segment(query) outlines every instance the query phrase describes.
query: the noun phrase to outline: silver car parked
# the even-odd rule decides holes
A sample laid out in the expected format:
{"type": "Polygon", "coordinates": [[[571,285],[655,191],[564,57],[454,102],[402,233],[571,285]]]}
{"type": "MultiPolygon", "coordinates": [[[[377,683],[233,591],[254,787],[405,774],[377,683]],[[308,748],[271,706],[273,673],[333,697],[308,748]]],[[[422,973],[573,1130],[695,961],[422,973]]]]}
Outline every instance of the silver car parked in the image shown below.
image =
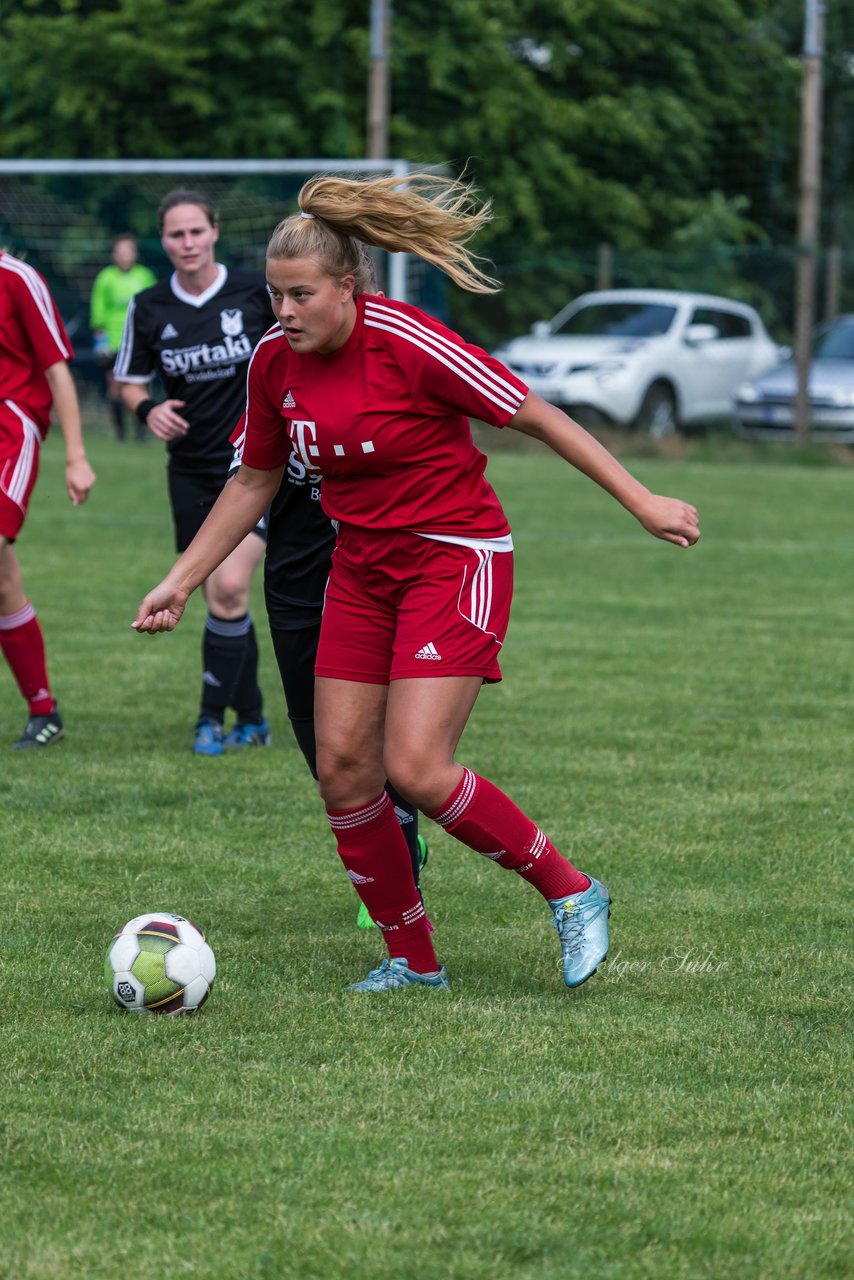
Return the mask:
{"type": "Polygon", "coordinates": [[[536,324],[530,334],[516,338],[494,354],[546,400],[566,407],[587,425],[603,422],[633,427],[653,437],[665,437],[690,424],[732,415],[735,390],[741,382],[773,366],[779,359],[779,348],[771,339],[754,308],[724,297],[680,291],[630,288],[591,292],[580,296],[549,321],[536,324]]]}
{"type": "MultiPolygon", "coordinates": [[[[808,381],[808,401],[813,438],[836,442],[854,443],[854,315],[845,315],[817,329],[808,381]]],[[[765,375],[742,384],[735,399],[739,434],[745,439],[791,440],[795,438],[795,404],[797,388],[797,369],[795,359],[791,356],[765,375]]]]}

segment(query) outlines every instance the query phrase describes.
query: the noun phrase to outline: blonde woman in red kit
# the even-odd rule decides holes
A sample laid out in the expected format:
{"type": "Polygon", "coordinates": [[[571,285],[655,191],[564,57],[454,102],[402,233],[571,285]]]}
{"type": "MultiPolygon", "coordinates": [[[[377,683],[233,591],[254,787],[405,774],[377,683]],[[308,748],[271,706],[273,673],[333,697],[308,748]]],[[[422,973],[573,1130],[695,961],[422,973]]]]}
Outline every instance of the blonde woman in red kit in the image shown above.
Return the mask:
{"type": "Polygon", "coordinates": [[[306,467],[322,476],[321,504],[340,527],[327,592],[316,665],[315,711],[319,786],[346,873],[384,936],[388,957],[351,989],[366,992],[448,987],[412,875],[408,850],[384,788],[386,779],[431,819],[471,849],[529,882],[546,899],[560,941],[565,984],[577,988],[607,956],[610,894],[600,881],[575,868],[504,792],[455,759],[456,748],[483,683],[500,680],[498,656],[507,629],[512,592],[512,538],[506,515],[484,475],[486,459],[471,440],[470,417],[536,438],[611,494],[654,536],[686,549],[699,539],[697,511],[684,501],[652,494],[571,418],[535,395],[503,365],[415,307],[366,292],[371,270],[365,246],[414,253],[442,268],[461,287],[482,293],[498,288],[479,266],[467,243],[491,216],[467,184],[425,174],[364,181],[317,175],[299,193],[300,212],[279,224],[267,249],[267,281],[276,323],[260,341],[249,368],[245,443],[241,469],[223,493],[194,542],[140,606],[134,626],[145,633],[173,630],[191,593],[256,522],[275,494],[293,447],[306,467]]]}

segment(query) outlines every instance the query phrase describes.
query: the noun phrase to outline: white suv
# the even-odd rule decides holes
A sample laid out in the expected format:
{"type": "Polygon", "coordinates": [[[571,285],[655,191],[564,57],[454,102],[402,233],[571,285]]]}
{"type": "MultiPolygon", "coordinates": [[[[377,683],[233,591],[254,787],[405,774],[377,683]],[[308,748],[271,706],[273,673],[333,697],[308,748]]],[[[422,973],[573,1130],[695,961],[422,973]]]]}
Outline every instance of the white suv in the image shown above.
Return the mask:
{"type": "Polygon", "coordinates": [[[544,399],[567,408],[584,421],[596,420],[639,428],[655,438],[671,435],[681,426],[732,414],[736,388],[779,362],[779,349],[769,336],[757,312],[750,306],[712,295],[651,289],[617,289],[585,293],[548,321],[534,325],[530,335],[513,340],[494,354],[544,399]]]}

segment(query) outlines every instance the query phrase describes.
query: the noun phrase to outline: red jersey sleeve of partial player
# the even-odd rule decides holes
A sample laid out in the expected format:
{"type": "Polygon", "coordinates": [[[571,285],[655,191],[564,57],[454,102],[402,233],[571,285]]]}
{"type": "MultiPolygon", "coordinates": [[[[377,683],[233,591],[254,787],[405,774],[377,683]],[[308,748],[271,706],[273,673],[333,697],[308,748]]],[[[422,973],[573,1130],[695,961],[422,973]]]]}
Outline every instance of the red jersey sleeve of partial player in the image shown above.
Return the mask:
{"type": "Polygon", "coordinates": [[[73,350],[64,325],[45,281],[32,267],[22,262],[15,262],[15,272],[11,275],[15,294],[19,323],[26,334],[38,366],[44,370],[61,361],[73,359],[73,350]]]}
{"type": "Polygon", "coordinates": [[[247,379],[247,398],[245,412],[231,441],[241,450],[241,460],[244,465],[257,470],[274,470],[287,462],[292,448],[286,420],[279,404],[273,357],[266,336],[256,348],[251,359],[247,379]]]}
{"type": "Polygon", "coordinates": [[[504,427],[518,411],[528,392],[526,384],[486,351],[469,343],[435,319],[414,308],[370,296],[365,303],[365,327],[382,329],[394,335],[397,357],[406,374],[408,383],[424,406],[430,405],[441,411],[451,411],[481,420],[497,427],[504,427]]]}

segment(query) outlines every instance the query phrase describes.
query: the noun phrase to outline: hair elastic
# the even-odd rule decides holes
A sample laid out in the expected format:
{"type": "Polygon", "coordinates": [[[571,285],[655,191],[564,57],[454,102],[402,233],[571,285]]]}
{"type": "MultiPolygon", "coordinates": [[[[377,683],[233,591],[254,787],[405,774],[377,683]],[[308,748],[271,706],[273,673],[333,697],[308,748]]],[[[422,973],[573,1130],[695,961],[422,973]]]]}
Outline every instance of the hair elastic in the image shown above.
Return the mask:
{"type": "Polygon", "coordinates": [[[315,219],[316,215],[300,211],[299,217],[307,220],[311,220],[315,219]]]}

